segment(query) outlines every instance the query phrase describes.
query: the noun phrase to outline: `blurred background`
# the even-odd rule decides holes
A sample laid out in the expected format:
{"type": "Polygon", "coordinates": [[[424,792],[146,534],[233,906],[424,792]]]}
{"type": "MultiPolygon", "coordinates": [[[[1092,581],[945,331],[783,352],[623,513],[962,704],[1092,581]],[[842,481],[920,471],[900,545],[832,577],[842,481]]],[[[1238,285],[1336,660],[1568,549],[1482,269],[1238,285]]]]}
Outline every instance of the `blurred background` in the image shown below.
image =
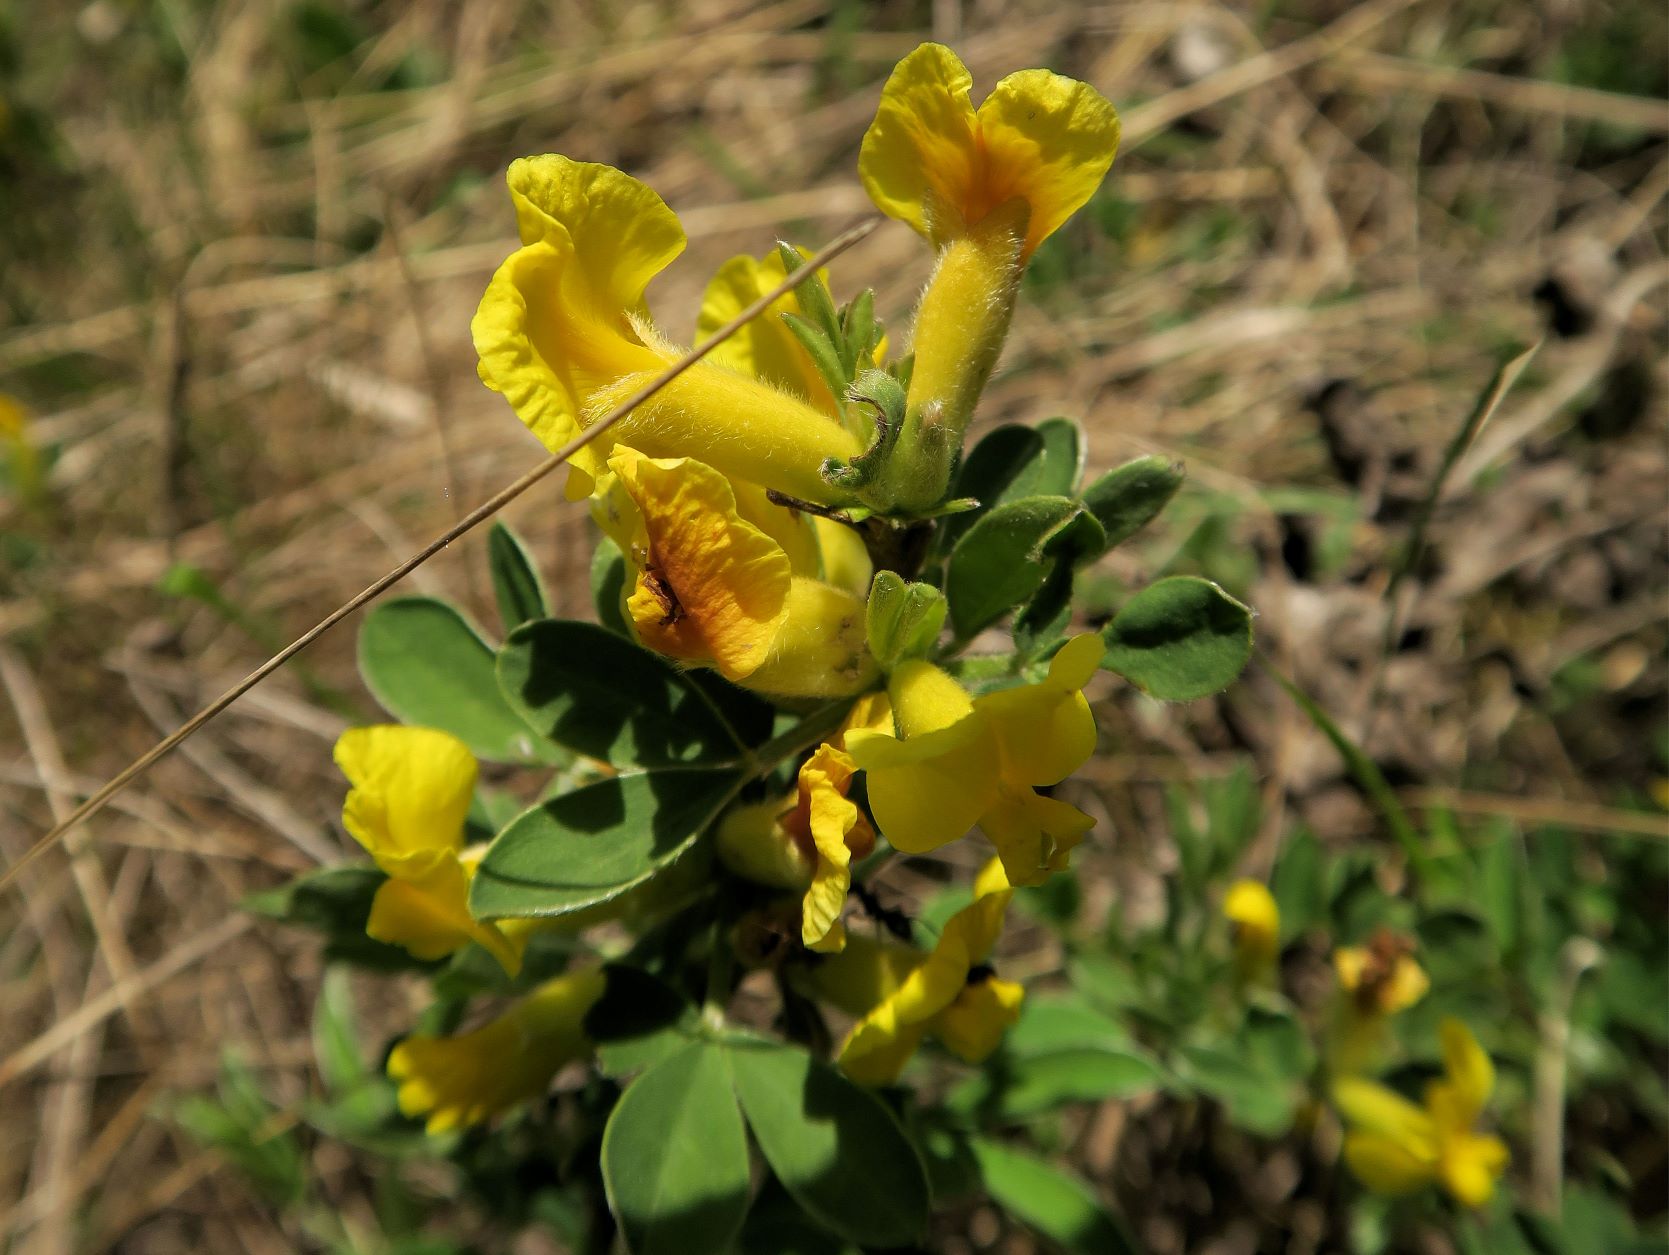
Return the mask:
{"type": "MultiPolygon", "coordinates": [[[[1321,704],[1437,841],[1510,852],[1512,928],[1420,936],[1455,950],[1502,1065],[1515,1191],[1544,1203],[1574,1182],[1607,1225],[1664,1213],[1669,859],[1664,630],[1669,12],[1651,0],[1271,0],[1242,4],[912,2],[193,0],[40,4],[0,3],[0,856],[9,863],[74,803],[214,694],[542,456],[503,401],[477,384],[467,325],[490,271],[515,243],[503,171],[514,156],[549,151],[617,165],[651,184],[681,216],[691,244],[649,292],[659,325],[687,342],[704,282],[725,258],[785,239],[814,248],[867,212],[855,155],[891,63],[929,36],[956,47],[982,94],[1007,71],[1038,64],[1090,81],[1122,110],[1124,147],[1101,193],[1034,258],[1010,342],[977,426],[1073,415],[1089,428],[1091,473],[1149,451],[1186,460],[1190,482],[1160,529],[1104,560],[1084,613],[1091,620],[1161,573],[1203,572],[1256,608],[1262,654],[1321,704]],[[1442,460],[1500,361],[1540,339],[1541,349],[1452,470],[1393,612],[1384,594],[1442,460]],[[1534,1109],[1532,1072],[1553,1031],[1564,1035],[1568,1105],[1534,1109]],[[1576,938],[1599,956],[1557,1003],[1576,938]]],[[[561,1250],[560,1227],[458,1204],[446,1164],[407,1162],[398,1223],[380,1162],[310,1125],[319,946],[238,909],[243,897],[347,852],[330,744],[342,726],[379,717],[356,675],[351,624],[212,723],[0,902],[0,1249],[31,1252],[327,1249],[296,1216],[329,1207],[364,1251],[466,1249],[397,1243],[402,1227],[485,1249],[561,1250]],[[259,1126],[245,1154],[211,1125],[230,1110],[259,1126]]],[[[1110,946],[1164,916],[1190,841],[1234,804],[1234,870],[1263,878],[1293,841],[1362,859],[1390,897],[1400,873],[1356,779],[1265,670],[1215,700],[1165,708],[1110,685],[1098,692],[1104,752],[1071,788],[1102,820],[1080,877],[1080,927],[1110,946]]],[[[1266,1142],[1231,1137],[1160,1098],[1051,1115],[1053,1145],[1159,1251],[1347,1250],[1356,1231],[1311,1195],[1295,1133],[1266,1142]]],[[[541,560],[560,613],[589,615],[587,518],[547,484],[508,512],[541,560]]],[[[836,265],[837,300],[868,284],[899,339],[931,259],[911,231],[889,222],[836,265]]],[[[408,580],[493,618],[480,535],[471,535],[408,580]]],[[[948,1219],[941,1249],[1027,1251],[1033,1241],[975,1206],[948,1219]]],[[[366,982],[352,1000],[371,1053],[413,1013],[397,984],[366,982]]],[[[1286,961],[1299,1004],[1324,976],[1328,939],[1297,924],[1286,961]]],[[[1424,1250],[1458,1249],[1440,1222],[1424,1250]]]]}

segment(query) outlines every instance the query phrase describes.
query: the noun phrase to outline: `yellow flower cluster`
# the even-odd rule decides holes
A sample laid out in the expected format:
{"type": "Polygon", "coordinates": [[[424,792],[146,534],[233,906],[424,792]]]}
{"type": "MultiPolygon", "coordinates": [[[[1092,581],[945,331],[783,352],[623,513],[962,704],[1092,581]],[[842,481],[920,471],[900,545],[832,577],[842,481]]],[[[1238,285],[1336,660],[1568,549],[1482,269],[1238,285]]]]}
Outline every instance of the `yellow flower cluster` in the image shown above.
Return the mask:
{"type": "MultiPolygon", "coordinates": [[[[1018,1014],[1023,992],[987,967],[1014,885],[1034,885],[1061,869],[1094,820],[1040,791],[1064,780],[1094,752],[1097,731],[1082,691],[1104,653],[1097,635],[1069,640],[1038,682],[975,697],[936,664],[917,656],[884,669],[868,649],[865,608],[874,569],[865,540],[840,511],[912,520],[942,506],[968,419],[1002,348],[1023,268],[1037,247],[1095,192],[1115,155],[1120,125],[1114,108],[1089,86],[1039,69],[1008,76],[974,109],[968,72],[948,49],[926,43],[896,66],[862,146],[858,171],[876,206],[926,237],[936,264],[913,321],[913,367],[892,369],[896,413],[859,390],[857,374],[886,366],[886,343],[863,305],[859,338],[845,345],[846,396],[802,333],[817,312],[793,292],[569,458],[568,496],[585,499],[627,564],[620,615],[643,647],[776,698],[856,701],[839,733],[811,750],[788,796],[734,808],[719,824],[718,853],[740,875],[799,893],[800,943],[820,956],[813,983],[857,1019],[840,1061],[859,1080],[889,1082],[929,1034],[966,1060],[986,1057],[1018,1014]],[[878,830],[899,851],[925,854],[980,827],[998,852],[931,952],[852,936],[842,920],[854,863],[872,851],[878,835],[850,792],[861,771],[878,830]]],[[[494,273],[471,326],[482,378],[550,451],[562,450],[684,354],[651,322],[644,290],[686,245],[677,217],[650,187],[610,167],[547,154],[513,162],[507,176],[521,244],[494,273]]],[[[336,757],[352,785],[343,820],[389,877],[376,896],[367,931],[426,959],[479,943],[513,975],[521,965],[527,926],[473,920],[466,902],[478,855],[462,843],[477,765],[447,734],[420,728],[366,728],[343,736],[336,757]]],[[[484,1120],[543,1090],[558,1067],[587,1050],[578,1024],[605,980],[593,972],[550,981],[486,1027],[453,1038],[408,1037],[389,1058],[403,1107],[437,1130],[484,1120]]],[[[781,282],[793,253],[727,261],[705,291],[697,327],[704,338],[781,282]]]]}

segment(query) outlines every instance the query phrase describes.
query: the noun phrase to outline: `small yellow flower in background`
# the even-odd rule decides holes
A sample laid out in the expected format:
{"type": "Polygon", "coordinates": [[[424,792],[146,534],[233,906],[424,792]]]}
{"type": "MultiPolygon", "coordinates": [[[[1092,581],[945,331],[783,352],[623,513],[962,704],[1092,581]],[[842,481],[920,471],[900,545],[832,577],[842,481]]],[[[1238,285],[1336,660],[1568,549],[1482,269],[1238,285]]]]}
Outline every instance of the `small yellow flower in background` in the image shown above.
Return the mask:
{"type": "Polygon", "coordinates": [[[1461,1204],[1475,1208],[1489,1201],[1510,1157],[1506,1145],[1496,1136],[1474,1132],[1473,1127],[1485,1107],[1494,1085],[1493,1065],[1466,1025],[1450,1017],[1439,1026],[1445,1070],[1444,1079],[1428,1084],[1421,1107],[1382,1085],[1359,1077],[1345,1077],[1333,1082],[1333,1098],[1348,1127],[1343,1154],[1353,1173],[1369,1189],[1388,1195],[1406,1194],[1437,1182],[1461,1204]]]}
{"type": "Polygon", "coordinates": [[[537,987],[500,1016],[474,1031],[447,1037],[413,1035],[400,1042],[389,1055],[386,1073],[398,1084],[398,1108],[409,1117],[426,1117],[427,1132],[436,1134],[484,1122],[544,1093],[556,1073],[569,1063],[586,1057],[592,1048],[583,1031],[583,1018],[606,989],[606,977],[600,969],[563,974],[537,987]]]}
{"type": "Polygon", "coordinates": [[[863,638],[863,604],[854,593],[800,571],[821,571],[821,535],[800,515],[769,503],[756,487],[735,485],[713,468],[690,458],[656,459],[621,444],[611,452],[595,511],[600,526],[613,538],[637,571],[624,608],[640,641],[648,648],[685,663],[713,666],[728,679],[765,691],[794,696],[839,696],[857,691],[876,675],[863,638]]]}
{"type": "Polygon", "coordinates": [[[1011,885],[1035,885],[1067,865],[1069,854],[1095,822],[1075,808],[1034,791],[1065,779],[1093,754],[1096,741],[1095,722],[1081,690],[1097,669],[1104,649],[1099,637],[1088,633],[1070,640],[1054,657],[1045,680],[973,699],[952,677],[928,662],[909,661],[894,670],[889,687],[897,732],[856,731],[847,738],[856,762],[866,771],[869,803],[881,832],[901,852],[924,854],[960,837],[978,823],[996,847],[1011,885]]]}
{"type": "Polygon", "coordinates": [[[1243,879],[1233,884],[1224,898],[1223,913],[1232,926],[1236,969],[1243,980],[1260,979],[1269,973],[1279,952],[1280,914],[1274,898],[1266,886],[1259,881],[1243,879]]]}
{"type": "MultiPolygon", "coordinates": [[[[682,251],[686,239],[675,215],[648,186],[610,167],[548,155],[513,161],[507,176],[523,246],[508,258],[492,279],[471,325],[482,381],[503,395],[530,430],[553,452],[680,357],[682,351],[662,340],[648,320],[643,291],[650,280],[682,251]]],[[[825,458],[849,459],[861,451],[857,439],[808,402],[741,372],[706,360],[688,369],[599,440],[573,455],[569,492],[574,500],[589,494],[614,442],[628,443],[651,457],[695,456],[728,475],[809,500],[836,505],[836,495],[819,472],[825,458]]]]}
{"type": "Polygon", "coordinates": [[[894,1082],[924,1038],[931,1033],[955,1055],[973,1064],[994,1052],[1006,1030],[1017,1021],[1025,993],[1018,984],[996,978],[984,964],[1000,933],[1011,890],[999,860],[990,861],[975,880],[975,901],[951,917],[931,955],[907,947],[853,937],[844,952],[816,968],[811,977],[816,990],[841,1009],[862,1015],[841,1047],[837,1063],[855,1080],[872,1086],[894,1082]]]}
{"type": "Polygon", "coordinates": [[[464,825],[476,782],[477,763],[465,744],[449,734],[429,728],[381,725],[347,730],[336,742],[335,760],[352,786],[343,806],[343,824],[388,876],[373,900],[366,931],[373,938],[402,947],[419,959],[441,959],[474,941],[486,948],[511,976],[520,971],[526,933],[507,933],[496,924],[477,921],[468,912],[468,891],[480,854],[464,849],[464,825]]]}
{"type": "Polygon", "coordinates": [[[12,494],[24,508],[32,509],[39,505],[44,495],[44,477],[40,454],[31,435],[28,412],[17,399],[0,392],[0,462],[4,467],[12,494]]]}
{"type": "Polygon", "coordinates": [[[1034,250],[1094,194],[1116,155],[1121,125],[1114,107],[1089,85],[1039,69],[1020,71],[1002,79],[976,111],[971,102],[971,75],[951,50],[928,42],[907,56],[893,70],[861,149],[858,170],[870,197],[882,212],[913,227],[940,251],[935,271],[917,309],[913,334],[914,364],[907,397],[904,441],[923,455],[899,458],[895,480],[881,490],[908,508],[927,508],[944,495],[955,450],[1006,338],[1022,270],[1034,250]]]}
{"type": "Polygon", "coordinates": [[[1411,943],[1388,930],[1380,930],[1366,947],[1339,946],[1334,953],[1334,965],[1340,988],[1349,998],[1352,1005],[1360,1014],[1384,1017],[1403,1011],[1417,1002],[1429,991],[1429,978],[1413,956],[1411,943]]]}
{"type": "Polygon", "coordinates": [[[1411,940],[1381,928],[1364,947],[1340,946],[1333,955],[1339,989],[1326,1051],[1328,1065],[1335,1074],[1362,1073],[1374,1068],[1384,1053],[1389,1038],[1389,1019],[1419,1001],[1429,989],[1429,978],[1414,957],[1411,940]]]}

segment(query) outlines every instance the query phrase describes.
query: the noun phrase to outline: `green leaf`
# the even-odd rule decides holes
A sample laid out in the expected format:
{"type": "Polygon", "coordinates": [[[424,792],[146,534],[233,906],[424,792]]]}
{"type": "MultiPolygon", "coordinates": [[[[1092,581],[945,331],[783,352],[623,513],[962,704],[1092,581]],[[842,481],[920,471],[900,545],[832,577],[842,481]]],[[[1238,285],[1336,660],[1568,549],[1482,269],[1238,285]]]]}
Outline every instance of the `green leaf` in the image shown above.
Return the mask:
{"type": "Polygon", "coordinates": [[[1241,1053],[1214,1047],[1191,1046],[1181,1049],[1179,1070],[1185,1080],[1202,1093],[1213,1097],[1223,1105],[1234,1123],[1252,1133],[1272,1137],[1283,1134],[1291,1125],[1297,1096],[1294,1087],[1287,1085],[1241,1053]]]}
{"type": "Polygon", "coordinates": [[[1129,1048],[1115,1049],[1067,1049],[1023,1060],[1000,1056],[983,1074],[957,1087],[946,1101],[951,1110],[976,1114],[987,1120],[1022,1120],[1066,1104],[1124,1098],[1155,1092],[1161,1087],[1164,1073],[1157,1063],[1129,1048]]]}
{"type": "Polygon", "coordinates": [[[1070,419],[1054,418],[1034,426],[1011,424],[997,427],[978,442],[963,461],[950,496],[973,498],[980,503],[976,511],[941,520],[937,551],[946,552],[980,517],[1001,505],[1035,495],[1072,496],[1082,470],[1083,443],[1078,425],[1070,419]]]}
{"type": "Polygon", "coordinates": [[[905,658],[921,656],[928,652],[936,641],[945,621],[946,605],[943,595],[929,584],[906,582],[893,571],[877,572],[870,591],[866,612],[866,632],[870,651],[884,668],[890,668],[905,658]]]}
{"type": "Polygon", "coordinates": [[[471,884],[470,909],[479,919],[565,915],[610,900],[644,882],[688,850],[740,787],[743,777],[733,772],[671,768],[609,777],[550,800],[523,813],[492,841],[471,884]]]}
{"type": "Polygon", "coordinates": [[[974,1138],[970,1142],[992,1200],[1028,1226],[1072,1255],[1132,1255],[1139,1250],[1118,1219],[1101,1205],[1089,1185],[1034,1156],[992,1139],[974,1138]]]}
{"type": "Polygon", "coordinates": [[[590,565],[590,583],[592,599],[599,624],[609,631],[632,641],[633,635],[625,620],[623,609],[623,600],[626,594],[627,571],[624,556],[612,539],[605,536],[599,539],[590,565]]]}
{"type": "Polygon", "coordinates": [[[1498,951],[1505,956],[1516,949],[1521,930],[1521,906],[1525,874],[1518,833],[1510,825],[1504,824],[1496,828],[1477,853],[1478,884],[1477,899],[1498,951]]]}
{"type": "Polygon", "coordinates": [[[534,560],[519,536],[502,520],[494,522],[488,537],[489,563],[493,586],[503,630],[507,634],[523,623],[549,617],[548,597],[534,560]]]}
{"type": "Polygon", "coordinates": [[[646,1071],[626,1089],[609,1118],[602,1141],[601,1164],[610,1210],[617,1217],[632,1255],[683,1255],[695,1251],[725,1251],[741,1227],[748,1205],[750,1178],[746,1136],[732,1085],[726,1051],[716,1043],[693,1042],[646,1071]]]}
{"type": "Polygon", "coordinates": [[[1019,1021],[1004,1039],[1005,1050],[1012,1057],[1023,1059],[1076,1050],[1123,1050],[1131,1044],[1129,1032],[1121,1021],[1097,1009],[1076,991],[1027,996],[1019,1021]]]}
{"type": "Polygon", "coordinates": [[[616,1077],[642,1070],[677,1052],[693,1036],[698,1024],[694,1009],[675,990],[641,969],[621,964],[610,964],[605,967],[607,981],[604,993],[584,1016],[584,1034],[595,1046],[599,1065],[605,1074],[616,1077]]]}
{"type": "Polygon", "coordinates": [[[955,545],[948,561],[945,584],[952,622],[958,638],[966,640],[1039,591],[1053,564],[1048,542],[1085,513],[1081,505],[1064,496],[1033,496],[1006,503],[980,516],[955,545]]]}
{"type": "Polygon", "coordinates": [[[1245,667],[1252,650],[1251,612],[1214,583],[1197,577],[1176,576],[1153,583],[1129,600],[1103,632],[1108,647],[1102,665],[1126,678],[1149,695],[1164,700],[1190,700],[1218,692],[1233,682],[1245,667]]]}
{"type": "Polygon", "coordinates": [[[1108,549],[1123,543],[1159,514],[1179,490],[1186,476],[1183,464],[1158,455],[1150,455],[1129,462],[1106,473],[1084,490],[1083,502],[1104,528],[1108,549]]]}
{"type": "Polygon", "coordinates": [[[340,962],[379,971],[432,970],[437,964],[413,958],[402,948],[370,938],[365,931],[373,899],[387,877],[378,868],[367,866],[343,866],[310,872],[284,886],[247,897],[242,904],[245,910],[324,934],[327,939],[324,956],[328,962],[340,962]]]}
{"type": "Polygon", "coordinates": [[[804,1212],[777,1182],[768,1179],[750,1210],[732,1255],[862,1255],[858,1248],[846,1242],[804,1212]]]}
{"type": "Polygon", "coordinates": [[[1308,829],[1301,829],[1289,838],[1277,857],[1271,877],[1271,890],[1280,913],[1282,943],[1290,942],[1325,921],[1329,903],[1325,872],[1320,844],[1308,829]]]}
{"type": "Polygon", "coordinates": [[[762,1153],[780,1182],[806,1212],[847,1239],[864,1246],[895,1247],[914,1242],[926,1226],[930,1201],[926,1176],[917,1153],[895,1118],[876,1097],[803,1051],[769,1042],[737,1039],[731,1042],[734,1081],[746,1116],[762,1153]]]}
{"type": "Polygon", "coordinates": [[[544,620],[517,628],[499,655],[496,681],[509,705],[519,712],[519,718],[553,743],[620,767],[731,763],[743,749],[709,700],[668,661],[596,625],[564,620],[544,620]]]}
{"type": "Polygon", "coordinates": [[[784,313],[779,316],[787,328],[804,349],[834,397],[843,397],[851,380],[842,362],[840,349],[829,335],[804,318],[793,313],[784,313]]]}
{"type": "Polygon", "coordinates": [[[553,761],[553,755],[501,696],[495,676],[493,651],[458,610],[446,603],[425,597],[408,597],[380,603],[367,613],[358,637],[359,668],[368,688],[383,707],[405,724],[441,729],[459,737],[478,757],[495,762],[553,761]]]}
{"type": "Polygon", "coordinates": [[[322,1081],[328,1091],[346,1090],[365,1080],[369,1073],[363,1058],[354,1021],[354,1005],[346,971],[333,967],[326,971],[315,1006],[311,1029],[314,1055],[322,1081]]]}

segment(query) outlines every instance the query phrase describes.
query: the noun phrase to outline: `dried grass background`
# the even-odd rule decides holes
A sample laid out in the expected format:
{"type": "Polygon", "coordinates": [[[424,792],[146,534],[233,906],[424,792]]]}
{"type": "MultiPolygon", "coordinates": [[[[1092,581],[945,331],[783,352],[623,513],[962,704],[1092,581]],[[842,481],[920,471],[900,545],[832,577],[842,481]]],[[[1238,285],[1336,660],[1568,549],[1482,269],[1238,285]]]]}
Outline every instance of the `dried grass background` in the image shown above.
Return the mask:
{"type": "MultiPolygon", "coordinates": [[[[474,374],[468,316],[515,233],[501,174],[513,156],[549,150],[621,166],[653,185],[684,219],[690,249],[650,290],[661,325],[688,338],[701,285],[724,258],[786,238],[815,247],[869,208],[855,177],[855,150],[889,65],[926,35],[955,44],[982,91],[1010,69],[1041,64],[1091,81],[1121,107],[1125,144],[1104,194],[1040,257],[980,423],[1074,414],[1090,429],[1092,471],[1152,450],[1187,460],[1194,498],[1220,513],[1266,648],[1364,742],[1415,804],[1658,832],[1617,797],[1650,788],[1662,720],[1667,150],[1662,6],[1598,0],[1286,0],[1273,4],[839,3],[252,0],[146,5],[0,5],[0,389],[24,401],[50,465],[41,501],[0,496],[0,850],[7,863],[91,789],[255,663],[531,464],[539,447],[474,374]],[[1438,456],[1508,344],[1549,340],[1452,480],[1393,655],[1381,658],[1383,571],[1438,456]],[[235,613],[158,591],[177,562],[200,569],[235,613]],[[1657,66],[1595,86],[1588,63],[1635,53],[1657,66]],[[1345,552],[1321,562],[1325,518],[1346,517],[1345,552]],[[1558,702],[1573,665],[1592,675],[1576,708],[1558,702]],[[1294,487],[1344,512],[1281,504],[1294,487]]],[[[321,972],[315,943],[240,914],[242,896],[351,849],[335,825],[343,787],[328,750],[346,722],[373,718],[344,628],[191,741],[0,902],[0,1245],[19,1252],[292,1251],[300,1241],[219,1162],[153,1116],[166,1094],[210,1084],[221,1048],[236,1043],[291,1103],[314,1085],[307,1022],[321,972]]],[[[1109,885],[1140,902],[1174,861],[1156,784],[1254,753],[1269,813],[1254,873],[1296,816],[1335,840],[1373,839],[1373,825],[1331,754],[1263,677],[1215,702],[1167,712],[1105,690],[1106,755],[1087,771],[1109,885]]],[[[587,614],[585,516],[548,485],[509,512],[540,553],[562,611],[587,614]]],[[[893,223],[838,264],[837,296],[871,283],[896,338],[930,263],[919,239],[893,223]]],[[[1139,1217],[1157,1249],[1254,1250],[1244,1222],[1212,1230],[1188,1184],[1158,1186],[1139,1217]]],[[[490,614],[480,536],[461,541],[408,582],[490,614]]],[[[370,1217],[364,1164],[321,1142],[313,1168],[344,1217],[370,1217]]],[[[1180,533],[1116,555],[1107,577],[1137,585],[1176,556],[1180,533]]],[[[1085,1170],[1127,1192],[1103,1120],[1082,1149],[1085,1170]]],[[[372,1034],[408,1022],[412,1007],[365,987],[372,1034]]]]}

